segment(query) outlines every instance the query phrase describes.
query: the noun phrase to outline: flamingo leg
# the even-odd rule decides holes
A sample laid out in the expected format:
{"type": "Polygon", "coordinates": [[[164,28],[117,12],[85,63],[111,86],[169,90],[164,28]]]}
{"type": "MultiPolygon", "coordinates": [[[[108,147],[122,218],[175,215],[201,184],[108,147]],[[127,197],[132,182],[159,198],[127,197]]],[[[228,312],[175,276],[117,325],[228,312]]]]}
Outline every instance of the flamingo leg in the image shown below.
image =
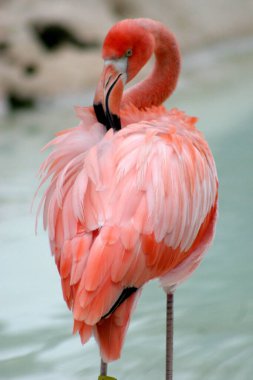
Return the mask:
{"type": "Polygon", "coordinates": [[[169,293],[168,295],[167,293],[167,312],[166,331],[166,380],[172,380],[173,378],[173,293],[169,293]]]}
{"type": "Polygon", "coordinates": [[[101,359],[100,376],[99,374],[98,380],[118,380],[115,377],[107,376],[107,363],[102,360],[104,359],[101,359]]]}
{"type": "Polygon", "coordinates": [[[102,376],[107,376],[107,363],[102,360],[104,359],[101,359],[100,374],[102,376]]]}

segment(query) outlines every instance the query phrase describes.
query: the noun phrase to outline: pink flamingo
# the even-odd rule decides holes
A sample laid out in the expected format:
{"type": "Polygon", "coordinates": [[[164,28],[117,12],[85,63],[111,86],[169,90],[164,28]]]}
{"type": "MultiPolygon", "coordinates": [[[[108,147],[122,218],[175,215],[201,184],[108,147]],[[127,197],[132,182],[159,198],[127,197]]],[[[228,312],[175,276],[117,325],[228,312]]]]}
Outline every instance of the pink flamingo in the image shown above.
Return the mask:
{"type": "Polygon", "coordinates": [[[167,352],[166,379],[172,379],[172,345],[173,293],[176,287],[196,269],[213,238],[217,212],[218,183],[215,165],[211,152],[201,133],[195,127],[196,119],[176,109],[167,111],[162,104],[175,89],[180,69],[180,54],[174,35],[160,23],[149,19],[129,19],[117,23],[108,32],[103,45],[104,69],[96,91],[93,107],[77,108],[80,124],[75,128],[62,131],[46,146],[54,148],[41,166],[42,184],[50,178],[50,183],[40,203],[40,209],[44,204],[44,225],[48,230],[51,247],[61,278],[64,299],[73,313],[74,324],[73,332],[79,332],[83,345],[93,334],[100,348],[101,358],[101,378],[106,378],[108,362],[119,358],[132,312],[144,283],[158,277],[167,295],[167,352]],[[124,87],[140,70],[154,52],[156,61],[153,70],[146,79],[123,93],[124,87]]]}

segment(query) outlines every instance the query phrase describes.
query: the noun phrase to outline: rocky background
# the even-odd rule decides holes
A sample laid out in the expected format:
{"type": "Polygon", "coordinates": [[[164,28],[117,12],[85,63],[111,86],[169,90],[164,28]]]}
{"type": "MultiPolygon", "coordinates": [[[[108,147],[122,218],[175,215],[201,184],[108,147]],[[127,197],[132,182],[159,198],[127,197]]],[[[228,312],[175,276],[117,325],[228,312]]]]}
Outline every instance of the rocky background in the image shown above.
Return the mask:
{"type": "Polygon", "coordinates": [[[38,99],[84,91],[95,84],[101,70],[102,62],[100,55],[101,44],[107,31],[113,23],[120,19],[130,17],[149,17],[157,19],[163,22],[171,28],[177,36],[184,54],[218,44],[224,41],[231,41],[239,44],[242,37],[253,36],[253,4],[251,0],[133,0],[0,0],[0,101],[4,100],[11,109],[26,106],[32,106],[38,99]]]}

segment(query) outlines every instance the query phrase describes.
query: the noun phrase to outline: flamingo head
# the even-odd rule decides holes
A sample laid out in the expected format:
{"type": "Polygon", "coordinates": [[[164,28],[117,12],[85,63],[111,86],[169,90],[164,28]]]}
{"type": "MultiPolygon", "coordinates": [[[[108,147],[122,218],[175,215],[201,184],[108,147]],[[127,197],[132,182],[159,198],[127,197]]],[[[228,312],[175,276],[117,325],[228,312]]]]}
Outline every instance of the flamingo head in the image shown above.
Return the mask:
{"type": "Polygon", "coordinates": [[[112,128],[117,130],[121,128],[119,115],[120,105],[125,84],[135,77],[136,75],[149,59],[153,53],[155,44],[154,36],[146,29],[142,26],[138,19],[128,19],[117,23],[110,29],[103,43],[102,54],[104,61],[104,67],[96,92],[93,105],[98,121],[106,125],[107,129],[112,128]]]}

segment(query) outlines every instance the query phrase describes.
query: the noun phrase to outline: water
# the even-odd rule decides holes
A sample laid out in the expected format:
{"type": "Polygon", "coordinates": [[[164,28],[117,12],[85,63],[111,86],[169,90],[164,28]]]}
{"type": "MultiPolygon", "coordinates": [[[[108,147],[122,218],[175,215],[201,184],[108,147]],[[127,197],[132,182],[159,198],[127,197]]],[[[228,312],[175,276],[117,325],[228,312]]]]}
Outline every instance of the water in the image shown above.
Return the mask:
{"type": "MultiPolygon", "coordinates": [[[[252,73],[253,55],[245,52],[243,56],[225,57],[215,61],[208,67],[201,66],[187,72],[187,67],[177,94],[170,100],[169,106],[176,105],[190,113],[200,117],[199,127],[207,137],[216,159],[220,182],[220,213],[215,242],[201,266],[190,280],[178,289],[175,298],[175,380],[250,380],[253,370],[253,306],[252,289],[253,245],[252,241],[253,189],[252,165],[253,161],[253,133],[252,86],[250,80],[252,73]]],[[[82,348],[78,336],[71,336],[72,321],[71,316],[62,299],[58,275],[50,254],[46,235],[40,228],[38,236],[34,236],[34,216],[29,213],[30,204],[37,182],[36,173],[43,156],[39,153],[40,147],[49,140],[55,131],[77,124],[73,114],[71,101],[67,99],[65,103],[54,107],[47,105],[31,113],[19,113],[3,118],[1,122],[0,139],[0,236],[1,240],[0,295],[1,304],[0,321],[0,379],[62,380],[73,379],[97,379],[99,364],[98,350],[93,339],[82,348]]],[[[164,379],[165,338],[165,297],[156,281],[146,286],[130,326],[121,360],[110,365],[110,373],[119,379],[132,380],[164,379]]]]}

